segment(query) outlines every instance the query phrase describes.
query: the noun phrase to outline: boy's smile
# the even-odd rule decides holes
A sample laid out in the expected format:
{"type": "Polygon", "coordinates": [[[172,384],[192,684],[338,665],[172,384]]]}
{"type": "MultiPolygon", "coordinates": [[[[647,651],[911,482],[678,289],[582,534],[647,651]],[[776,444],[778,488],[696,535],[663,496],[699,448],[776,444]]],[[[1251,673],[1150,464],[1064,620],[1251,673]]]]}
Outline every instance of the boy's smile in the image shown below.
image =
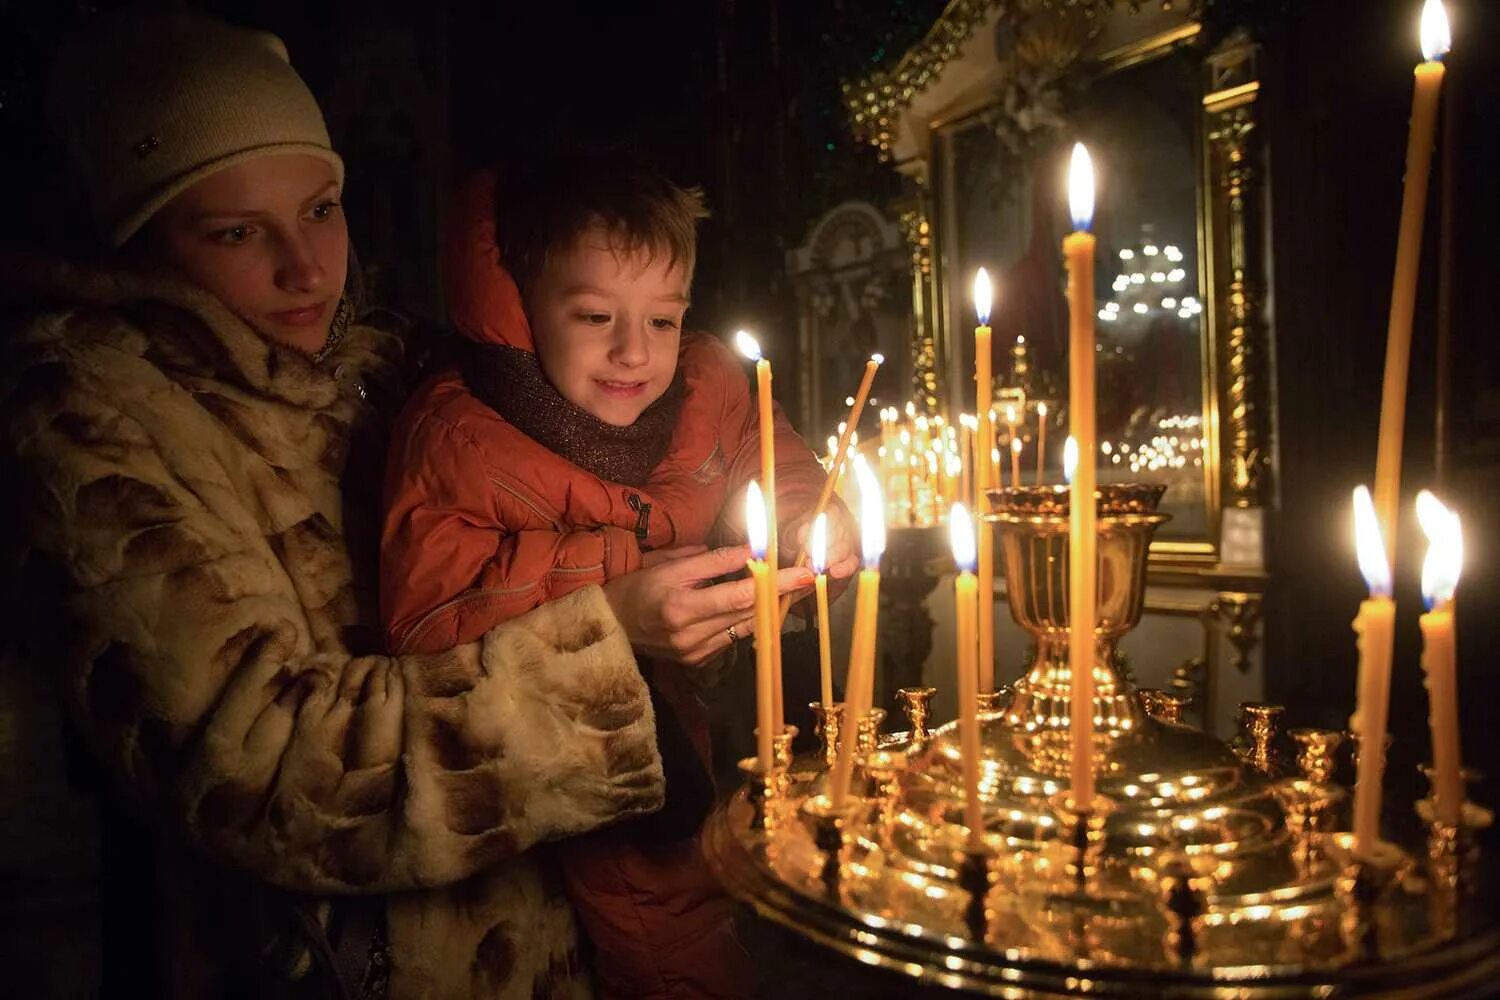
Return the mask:
{"type": "Polygon", "coordinates": [[[676,371],[682,319],[687,307],[688,274],[682,262],[672,262],[665,252],[652,252],[649,248],[625,249],[602,227],[592,227],[577,238],[570,249],[549,261],[530,288],[526,304],[539,361],[545,375],[565,398],[597,418],[615,426],[629,426],[670,387],[676,371]]]}

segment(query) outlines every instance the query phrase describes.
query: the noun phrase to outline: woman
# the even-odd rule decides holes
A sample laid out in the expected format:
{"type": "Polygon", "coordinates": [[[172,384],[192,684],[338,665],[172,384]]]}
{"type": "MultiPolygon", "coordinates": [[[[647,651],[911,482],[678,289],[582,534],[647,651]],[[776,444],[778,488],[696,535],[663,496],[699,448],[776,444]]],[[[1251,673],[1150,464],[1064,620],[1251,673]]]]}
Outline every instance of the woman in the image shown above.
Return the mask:
{"type": "Polygon", "coordinates": [[[631,651],[685,649],[703,620],[750,601],[745,585],[696,586],[742,562],[744,551],[669,554],[652,567],[545,607],[446,655],[384,657],[374,641],[373,563],[381,399],[389,393],[400,345],[389,335],[351,321],[345,290],[348,237],[338,202],[344,172],[315,103],[275,37],[180,13],[105,19],[61,56],[52,107],[114,258],[100,266],[8,259],[3,296],[24,325],[5,339],[0,395],[7,459],[18,467],[18,523],[33,663],[56,673],[73,716],[129,801],[161,827],[169,888],[157,905],[170,910],[168,991],[178,996],[315,995],[466,997],[565,995],[587,991],[569,914],[533,845],[659,808],[664,786],[650,703],[631,651]]]}

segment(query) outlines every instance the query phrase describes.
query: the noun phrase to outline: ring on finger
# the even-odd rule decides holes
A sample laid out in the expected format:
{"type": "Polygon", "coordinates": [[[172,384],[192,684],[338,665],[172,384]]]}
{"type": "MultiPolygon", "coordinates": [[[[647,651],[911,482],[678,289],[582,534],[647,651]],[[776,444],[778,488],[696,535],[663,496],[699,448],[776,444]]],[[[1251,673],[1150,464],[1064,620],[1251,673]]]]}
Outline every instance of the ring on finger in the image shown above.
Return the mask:
{"type": "Polygon", "coordinates": [[[737,642],[740,638],[737,633],[735,625],[731,624],[726,630],[731,642],[737,642]]]}

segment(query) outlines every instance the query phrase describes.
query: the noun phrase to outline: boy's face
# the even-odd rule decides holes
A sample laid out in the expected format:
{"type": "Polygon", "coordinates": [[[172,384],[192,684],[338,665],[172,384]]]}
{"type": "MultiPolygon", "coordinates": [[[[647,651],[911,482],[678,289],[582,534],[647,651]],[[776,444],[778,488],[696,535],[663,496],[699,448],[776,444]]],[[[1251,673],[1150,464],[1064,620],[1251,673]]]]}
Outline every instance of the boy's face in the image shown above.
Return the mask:
{"type": "Polygon", "coordinates": [[[532,284],[526,303],[539,361],[545,375],[566,399],[608,424],[628,427],[669,388],[675,375],[683,315],[687,307],[688,277],[681,262],[669,265],[667,255],[643,250],[627,252],[611,248],[610,234],[600,226],[581,233],[567,253],[557,255],[532,284]]]}

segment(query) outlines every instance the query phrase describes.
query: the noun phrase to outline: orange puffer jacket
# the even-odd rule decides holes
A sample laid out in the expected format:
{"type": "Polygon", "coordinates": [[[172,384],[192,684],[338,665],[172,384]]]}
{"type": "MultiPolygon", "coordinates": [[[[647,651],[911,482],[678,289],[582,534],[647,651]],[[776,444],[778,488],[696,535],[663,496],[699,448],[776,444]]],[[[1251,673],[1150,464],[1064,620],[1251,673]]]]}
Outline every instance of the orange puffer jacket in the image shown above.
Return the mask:
{"type": "MultiPolygon", "coordinates": [[[[393,432],[386,486],[386,513],[382,535],[381,606],[391,652],[438,651],[477,637],[500,622],[582,587],[606,581],[640,567],[642,550],[739,538],[723,521],[727,506],[759,472],[759,420],[743,365],[720,341],[702,334],[683,335],[678,360],[687,391],[669,449],[642,489],[606,481],[578,467],[524,434],[470,392],[457,369],[442,370],[419,388],[399,418],[393,432]]],[[[493,176],[481,173],[461,190],[443,255],[451,323],[472,341],[535,350],[517,286],[500,264],[494,227],[493,176]]],[[[776,408],[778,518],[783,525],[813,507],[824,478],[823,468],[776,408]]],[[[781,553],[794,554],[793,539],[786,538],[781,553]]]]}

